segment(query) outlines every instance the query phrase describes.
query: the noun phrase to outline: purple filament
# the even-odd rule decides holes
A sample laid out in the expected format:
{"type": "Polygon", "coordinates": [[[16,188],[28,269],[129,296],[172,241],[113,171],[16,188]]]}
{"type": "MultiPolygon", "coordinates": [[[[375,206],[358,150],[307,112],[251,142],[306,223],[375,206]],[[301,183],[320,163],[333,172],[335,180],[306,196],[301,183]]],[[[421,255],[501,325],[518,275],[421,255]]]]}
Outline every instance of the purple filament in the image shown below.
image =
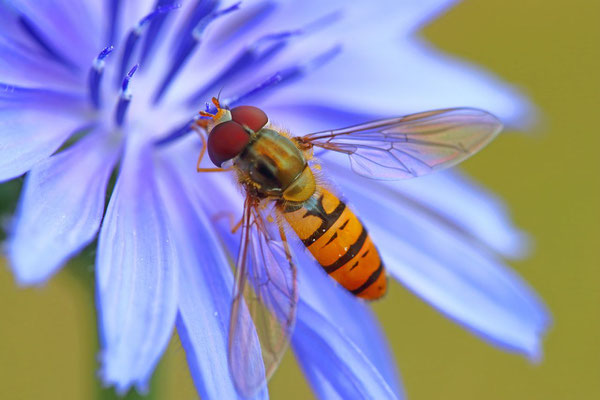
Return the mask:
{"type": "Polygon", "coordinates": [[[48,56],[57,61],[70,70],[78,70],[77,66],[69,60],[57,49],[52,45],[50,43],[45,36],[33,22],[24,15],[20,15],[18,18],[19,23],[25,32],[46,52],[48,56]]]}
{"type": "MultiPolygon", "coordinates": [[[[298,79],[334,58],[341,50],[341,45],[337,45],[305,62],[297,65],[286,68],[274,74],[248,91],[238,96],[223,100],[221,100],[221,104],[227,108],[239,105],[251,98],[258,95],[266,94],[268,90],[282,83],[288,83],[294,79],[298,79]]],[[[163,146],[172,142],[188,134],[192,130],[191,126],[194,120],[190,120],[183,125],[166,134],[163,138],[156,141],[154,145],[163,146]]],[[[207,102],[207,112],[217,112],[207,102]]]]}
{"type": "Polygon", "coordinates": [[[302,77],[334,58],[341,50],[341,45],[336,45],[330,49],[314,57],[303,63],[288,67],[277,72],[248,91],[236,96],[230,98],[223,101],[223,103],[231,107],[241,104],[258,95],[264,95],[271,89],[276,86],[293,81],[302,77]]]}
{"type": "Polygon", "coordinates": [[[265,63],[279,52],[284,49],[289,38],[298,34],[300,32],[296,31],[294,32],[286,32],[278,34],[267,35],[259,39],[240,53],[222,72],[215,77],[207,84],[191,96],[188,101],[192,105],[206,98],[209,93],[213,92],[219,87],[241,75],[245,72],[261,63],[265,63]]]}
{"type": "Polygon", "coordinates": [[[160,139],[155,142],[155,145],[162,146],[172,142],[188,134],[192,129],[192,125],[196,120],[192,119],[185,122],[185,123],[169,132],[160,139]]]}
{"type": "Polygon", "coordinates": [[[264,1],[257,4],[246,4],[243,10],[240,14],[226,23],[228,24],[225,28],[225,33],[217,39],[216,44],[221,46],[234,41],[253,29],[269,17],[277,7],[276,2],[270,1],[264,1]]]}
{"type": "Polygon", "coordinates": [[[146,31],[144,44],[143,45],[140,59],[140,63],[146,65],[145,63],[155,44],[157,39],[168,16],[167,12],[180,7],[180,4],[175,4],[175,0],[157,0],[155,8],[156,12],[154,16],[152,17],[149,25],[146,31]]]}
{"type": "Polygon", "coordinates": [[[188,43],[194,41],[192,33],[194,29],[200,21],[212,12],[213,12],[217,5],[216,0],[198,0],[196,4],[189,13],[188,17],[185,23],[184,22],[176,35],[177,41],[175,44],[175,49],[174,53],[178,56],[188,48],[188,43]]]}
{"type": "Polygon", "coordinates": [[[131,58],[136,48],[145,26],[160,15],[179,7],[180,6],[171,4],[163,7],[158,7],[153,11],[141,19],[130,31],[127,37],[124,48],[119,69],[117,76],[121,76],[125,75],[126,68],[131,62],[131,58]]]}
{"type": "Polygon", "coordinates": [[[192,105],[208,97],[210,93],[241,76],[245,77],[253,75],[250,71],[255,67],[266,64],[269,60],[285,48],[291,40],[302,35],[310,34],[317,30],[330,25],[340,18],[342,14],[339,10],[325,15],[301,28],[272,34],[265,35],[257,40],[243,51],[219,74],[197,91],[189,98],[188,103],[192,105]]]}
{"type": "Polygon", "coordinates": [[[108,0],[108,16],[109,20],[107,34],[107,43],[115,43],[115,39],[118,33],[117,30],[116,32],[120,13],[121,5],[122,4],[121,0],[108,0]]]}
{"type": "Polygon", "coordinates": [[[217,11],[213,11],[203,17],[193,30],[191,34],[192,40],[182,42],[182,43],[168,71],[154,96],[153,101],[155,105],[159,102],[166,91],[197,46],[201,43],[203,34],[207,26],[216,19],[238,9],[240,4],[239,2],[225,9],[217,11]]]}
{"type": "MultiPolygon", "coordinates": [[[[342,13],[338,11],[326,15],[306,25],[302,28],[265,36],[256,41],[238,54],[224,70],[197,91],[190,101],[198,102],[217,88],[241,76],[252,76],[252,69],[259,64],[263,64],[285,47],[293,37],[311,33],[319,29],[327,27],[339,19],[342,13]]],[[[196,6],[179,32],[179,40],[176,45],[175,59],[155,96],[154,101],[158,102],[191,53],[201,41],[201,36],[208,23],[215,18],[215,1],[204,1],[199,0],[196,6]]],[[[270,76],[265,80],[236,96],[221,100],[221,104],[226,108],[241,104],[256,96],[267,94],[274,88],[301,78],[332,59],[341,52],[341,45],[336,45],[321,53],[280,70],[270,76]]],[[[202,117],[196,117],[168,132],[154,143],[158,146],[163,146],[182,138],[192,131],[192,125],[196,119],[202,117]]],[[[242,17],[231,23],[231,33],[222,41],[227,41],[240,30],[257,19],[264,12],[268,12],[264,4],[260,4],[259,11],[253,10],[242,17]]],[[[207,112],[216,112],[207,102],[207,112]]]]}
{"type": "Polygon", "coordinates": [[[114,47],[111,45],[103,49],[93,62],[92,66],[89,72],[88,79],[89,94],[90,100],[94,108],[99,109],[101,105],[101,91],[100,87],[103,74],[104,70],[105,63],[104,59],[113,51],[114,47]]]}
{"type": "Polygon", "coordinates": [[[125,118],[126,112],[128,108],[131,101],[132,96],[128,89],[129,83],[131,79],[137,70],[140,64],[135,64],[124,78],[122,84],[118,102],[115,114],[115,121],[118,126],[122,126],[125,118]]]}

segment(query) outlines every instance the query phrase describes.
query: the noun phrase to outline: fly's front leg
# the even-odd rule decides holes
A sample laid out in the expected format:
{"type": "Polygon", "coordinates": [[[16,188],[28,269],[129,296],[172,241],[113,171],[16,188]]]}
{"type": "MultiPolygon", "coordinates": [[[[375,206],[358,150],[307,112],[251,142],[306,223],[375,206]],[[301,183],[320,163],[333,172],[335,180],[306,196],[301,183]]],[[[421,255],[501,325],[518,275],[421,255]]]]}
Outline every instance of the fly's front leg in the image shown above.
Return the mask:
{"type": "Polygon", "coordinates": [[[205,132],[195,123],[191,128],[197,133],[200,138],[202,142],[202,148],[199,155],[197,163],[197,172],[228,172],[233,170],[233,167],[225,168],[201,168],[200,165],[206,152],[207,148],[207,142],[205,136],[204,137],[205,132]]]}

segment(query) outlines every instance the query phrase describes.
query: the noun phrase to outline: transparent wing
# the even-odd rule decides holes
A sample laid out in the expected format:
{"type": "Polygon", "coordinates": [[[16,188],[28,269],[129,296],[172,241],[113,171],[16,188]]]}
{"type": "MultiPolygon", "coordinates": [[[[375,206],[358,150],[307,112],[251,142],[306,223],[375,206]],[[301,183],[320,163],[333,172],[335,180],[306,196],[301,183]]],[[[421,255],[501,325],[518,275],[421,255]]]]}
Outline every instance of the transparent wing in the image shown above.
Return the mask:
{"type": "Polygon", "coordinates": [[[403,179],[421,176],[455,165],[478,151],[493,139],[502,129],[502,123],[490,113],[472,108],[454,108],[420,113],[390,119],[375,121],[342,129],[313,133],[296,139],[302,144],[310,144],[326,149],[348,154],[350,158],[352,169],[360,175],[380,179],[403,179]]]}
{"type": "Polygon", "coordinates": [[[264,386],[279,364],[289,342],[295,320],[298,297],[296,269],[292,261],[285,235],[281,226],[278,230],[261,215],[257,200],[248,195],[245,205],[240,250],[237,262],[234,292],[229,328],[228,359],[232,377],[238,391],[245,397],[252,397],[264,386]],[[256,348],[261,348],[262,360],[256,354],[256,348]]]}

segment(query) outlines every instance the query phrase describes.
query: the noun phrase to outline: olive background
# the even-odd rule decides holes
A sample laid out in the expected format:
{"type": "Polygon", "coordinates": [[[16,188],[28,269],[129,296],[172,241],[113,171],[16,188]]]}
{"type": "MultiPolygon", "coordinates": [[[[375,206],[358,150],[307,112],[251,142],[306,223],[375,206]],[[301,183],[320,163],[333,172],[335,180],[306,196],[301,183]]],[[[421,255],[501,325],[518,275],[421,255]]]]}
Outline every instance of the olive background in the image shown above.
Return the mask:
{"type": "MultiPolygon", "coordinates": [[[[544,359],[538,364],[531,364],[526,358],[494,348],[449,320],[394,282],[386,299],[373,305],[390,342],[409,399],[600,399],[600,148],[599,120],[600,110],[600,2],[595,0],[466,0],[425,28],[423,35],[441,50],[480,65],[521,88],[540,109],[539,122],[529,134],[509,133],[501,136],[480,155],[465,163],[464,169],[507,202],[517,224],[532,235],[534,244],[530,257],[510,264],[540,293],[553,315],[554,323],[544,343],[544,359]]],[[[0,398],[15,399],[115,399],[114,391],[101,388],[96,378],[97,337],[93,301],[93,248],[89,248],[43,288],[18,289],[4,262],[0,258],[0,398]]],[[[149,398],[192,399],[196,396],[185,362],[183,346],[174,338],[156,373],[149,398]]],[[[305,399],[313,396],[290,352],[270,383],[271,399],[305,399]]],[[[0,201],[5,207],[13,203],[12,190],[20,184],[19,180],[0,186],[0,201]]],[[[138,398],[138,394],[130,393],[126,398],[138,398]]]]}

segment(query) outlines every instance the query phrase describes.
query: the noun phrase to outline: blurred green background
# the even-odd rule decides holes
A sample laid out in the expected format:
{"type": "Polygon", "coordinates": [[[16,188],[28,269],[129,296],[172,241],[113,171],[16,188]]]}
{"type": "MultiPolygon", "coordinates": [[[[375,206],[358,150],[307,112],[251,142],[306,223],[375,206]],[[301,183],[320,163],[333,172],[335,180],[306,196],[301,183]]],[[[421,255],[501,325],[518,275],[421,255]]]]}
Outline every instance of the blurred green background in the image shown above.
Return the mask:
{"type": "MultiPolygon", "coordinates": [[[[485,155],[466,162],[466,170],[507,201],[517,224],[532,234],[536,245],[530,258],[511,264],[546,300],[555,320],[545,343],[545,357],[540,365],[531,365],[525,358],[491,347],[448,320],[394,282],[385,301],[373,305],[388,335],[409,399],[600,399],[600,176],[598,119],[600,102],[600,1],[591,0],[564,1],[524,0],[472,0],[461,3],[424,30],[424,36],[441,49],[481,65],[522,88],[541,109],[542,119],[533,135],[510,134],[502,136],[486,149],[485,155]]],[[[4,263],[0,261],[0,398],[39,399],[63,399],[112,398],[110,391],[101,391],[96,378],[96,333],[93,297],[89,281],[93,266],[83,257],[61,272],[46,287],[23,290],[16,287],[4,263]]],[[[151,397],[189,399],[196,398],[181,345],[174,339],[158,370],[151,397]]],[[[288,354],[270,386],[272,399],[304,399],[312,396],[292,356],[288,354]]]]}

